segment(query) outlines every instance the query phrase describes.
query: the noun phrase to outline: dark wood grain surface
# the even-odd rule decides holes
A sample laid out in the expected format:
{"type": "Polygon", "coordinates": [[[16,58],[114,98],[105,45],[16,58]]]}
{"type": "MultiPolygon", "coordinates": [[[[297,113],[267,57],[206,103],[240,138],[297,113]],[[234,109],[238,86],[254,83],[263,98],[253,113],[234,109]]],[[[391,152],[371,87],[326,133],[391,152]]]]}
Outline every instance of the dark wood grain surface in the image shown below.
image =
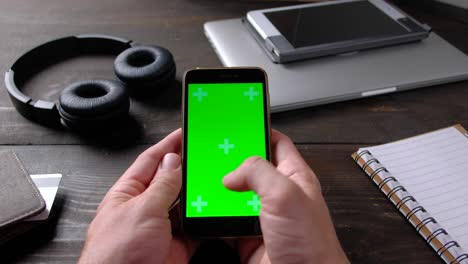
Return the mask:
{"type": "MultiPolygon", "coordinates": [[[[99,1],[87,0],[19,0],[11,1],[1,0],[0,5],[0,69],[3,73],[19,55],[39,44],[54,38],[81,33],[103,33],[121,36],[141,42],[161,45],[170,49],[176,58],[178,82],[162,91],[160,97],[144,101],[132,100],[131,113],[133,125],[109,135],[104,142],[97,138],[90,139],[62,130],[44,127],[26,120],[14,110],[5,89],[0,89],[0,149],[11,149],[17,152],[29,173],[60,173],[64,175],[59,191],[54,220],[47,225],[0,247],[2,260],[26,263],[73,263],[78,259],[87,228],[103,195],[142,150],[161,139],[181,124],[180,105],[180,81],[185,70],[196,67],[221,66],[205,37],[202,26],[205,21],[243,16],[249,10],[291,4],[286,2],[194,0],[103,0],[99,1]]],[[[355,263],[442,263],[433,251],[351,160],[350,154],[359,147],[392,141],[458,123],[468,128],[468,82],[459,82],[388,95],[320,106],[272,115],[272,125],[290,136],[320,179],[339,237],[348,256],[355,263]]],[[[46,69],[26,83],[24,91],[35,98],[55,100],[66,85],[74,81],[92,78],[113,78],[111,57],[85,57],[67,61],[46,69]]],[[[398,1],[406,11],[432,26],[434,30],[464,52],[468,53],[468,26],[459,20],[406,5],[404,1],[398,1]]]]}

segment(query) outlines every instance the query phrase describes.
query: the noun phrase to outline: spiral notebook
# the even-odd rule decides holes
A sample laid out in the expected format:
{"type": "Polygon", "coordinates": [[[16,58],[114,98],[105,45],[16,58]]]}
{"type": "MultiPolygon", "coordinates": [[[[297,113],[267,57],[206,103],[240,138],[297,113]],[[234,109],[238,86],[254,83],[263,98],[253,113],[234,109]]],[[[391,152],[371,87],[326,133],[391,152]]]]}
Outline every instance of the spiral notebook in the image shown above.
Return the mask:
{"type": "Polygon", "coordinates": [[[468,200],[468,133],[460,124],[451,127],[387,144],[371,147],[361,148],[351,156],[377,186],[424,238],[427,242],[446,263],[468,263],[468,200]]]}

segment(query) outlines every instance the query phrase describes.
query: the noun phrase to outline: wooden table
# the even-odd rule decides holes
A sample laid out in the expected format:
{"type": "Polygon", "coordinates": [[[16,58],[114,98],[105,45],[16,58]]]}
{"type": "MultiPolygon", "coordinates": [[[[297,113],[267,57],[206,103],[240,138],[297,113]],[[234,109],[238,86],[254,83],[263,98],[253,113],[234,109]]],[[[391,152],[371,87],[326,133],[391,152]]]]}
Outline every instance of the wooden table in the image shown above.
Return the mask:
{"type": "MultiPolygon", "coordinates": [[[[319,178],[341,242],[350,260],[355,263],[443,263],[432,250],[350,158],[350,154],[359,147],[387,142],[458,123],[468,127],[468,82],[460,82],[416,90],[274,114],[272,118],[272,125],[290,136],[319,178]]],[[[5,89],[0,89],[0,150],[11,149],[17,153],[29,173],[60,173],[64,175],[56,202],[57,216],[49,225],[1,247],[2,261],[73,263],[78,259],[87,228],[103,195],[142,150],[155,143],[181,125],[180,104],[180,81],[154,102],[132,101],[131,114],[137,124],[124,131],[117,131],[109,136],[108,144],[64,131],[45,127],[28,121],[18,114],[12,106],[5,89]]],[[[174,53],[177,66],[177,80],[181,80],[184,71],[191,68],[221,65],[203,33],[203,23],[210,20],[241,17],[249,10],[290,4],[285,2],[193,0],[142,0],[136,1],[114,0],[44,0],[40,1],[26,0],[4,1],[0,2],[0,66],[3,73],[22,52],[51,39],[81,33],[103,33],[121,36],[144,43],[152,43],[167,47],[174,53]]],[[[71,60],[46,69],[27,83],[24,91],[33,97],[52,100],[57,99],[60,90],[71,82],[95,77],[113,78],[111,57],[86,57],[71,60]]],[[[448,16],[438,15],[412,7],[404,7],[408,12],[432,26],[434,30],[464,52],[468,52],[468,26],[448,16]]]]}

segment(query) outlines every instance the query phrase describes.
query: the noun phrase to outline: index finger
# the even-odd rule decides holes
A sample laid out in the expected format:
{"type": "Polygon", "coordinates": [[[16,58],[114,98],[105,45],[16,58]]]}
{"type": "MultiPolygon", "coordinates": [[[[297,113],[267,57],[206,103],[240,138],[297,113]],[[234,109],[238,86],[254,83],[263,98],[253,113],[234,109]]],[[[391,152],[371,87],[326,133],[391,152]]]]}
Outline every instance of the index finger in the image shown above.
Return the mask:
{"type": "Polygon", "coordinates": [[[181,129],[177,129],[158,143],[149,148],[139,155],[134,162],[109,190],[101,202],[97,210],[99,211],[115,197],[122,197],[126,198],[118,200],[127,200],[144,192],[154,177],[155,173],[160,161],[165,154],[170,153],[176,153],[180,152],[181,146],[181,138],[182,136],[181,129]]]}
{"type": "Polygon", "coordinates": [[[272,162],[276,165],[277,170],[287,177],[297,185],[310,197],[314,196],[317,191],[321,189],[320,184],[315,174],[303,158],[290,138],[278,131],[272,129],[272,162]]]}
{"type": "Polygon", "coordinates": [[[298,164],[302,169],[306,169],[304,168],[310,169],[303,159],[301,155],[298,151],[296,147],[290,138],[284,134],[272,128],[271,138],[272,148],[272,161],[277,167],[281,163],[288,160],[298,164]]]}
{"type": "Polygon", "coordinates": [[[154,176],[159,163],[164,155],[168,153],[179,153],[181,149],[181,141],[182,133],[180,128],[170,134],[165,138],[156,144],[149,148],[139,155],[135,161],[127,170],[121,177],[119,180],[136,180],[143,184],[143,185],[148,186],[154,176]]]}
{"type": "MultiPolygon", "coordinates": [[[[121,192],[129,193],[131,196],[135,196],[143,192],[147,188],[154,177],[160,161],[165,154],[170,153],[176,153],[180,152],[181,146],[181,129],[178,129],[156,144],[152,146],[139,155],[134,162],[117,181],[111,188],[108,193],[121,192]]],[[[106,195],[105,199],[110,195],[106,195]]]]}

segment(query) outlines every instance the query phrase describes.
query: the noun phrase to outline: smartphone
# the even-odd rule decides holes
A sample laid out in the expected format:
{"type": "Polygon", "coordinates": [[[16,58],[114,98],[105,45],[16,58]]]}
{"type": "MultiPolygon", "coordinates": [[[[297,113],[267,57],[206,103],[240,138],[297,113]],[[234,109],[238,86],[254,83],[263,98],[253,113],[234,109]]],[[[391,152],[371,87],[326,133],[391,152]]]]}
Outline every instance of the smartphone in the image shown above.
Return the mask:
{"type": "Polygon", "coordinates": [[[413,41],[421,40],[429,36],[431,28],[420,23],[400,10],[383,0],[341,0],[291,6],[251,11],[247,13],[247,25],[267,54],[274,62],[281,63],[328,55],[347,53],[360,50],[403,43],[413,41]]]}
{"type": "Polygon", "coordinates": [[[186,72],[183,81],[183,149],[182,153],[183,175],[183,184],[180,201],[182,227],[185,233],[193,237],[204,238],[255,236],[261,235],[259,216],[261,205],[260,197],[252,191],[242,192],[229,191],[222,183],[223,177],[235,169],[246,159],[252,156],[258,156],[270,160],[270,129],[268,83],[266,74],[261,68],[221,68],[219,69],[194,69],[186,72]]]}

